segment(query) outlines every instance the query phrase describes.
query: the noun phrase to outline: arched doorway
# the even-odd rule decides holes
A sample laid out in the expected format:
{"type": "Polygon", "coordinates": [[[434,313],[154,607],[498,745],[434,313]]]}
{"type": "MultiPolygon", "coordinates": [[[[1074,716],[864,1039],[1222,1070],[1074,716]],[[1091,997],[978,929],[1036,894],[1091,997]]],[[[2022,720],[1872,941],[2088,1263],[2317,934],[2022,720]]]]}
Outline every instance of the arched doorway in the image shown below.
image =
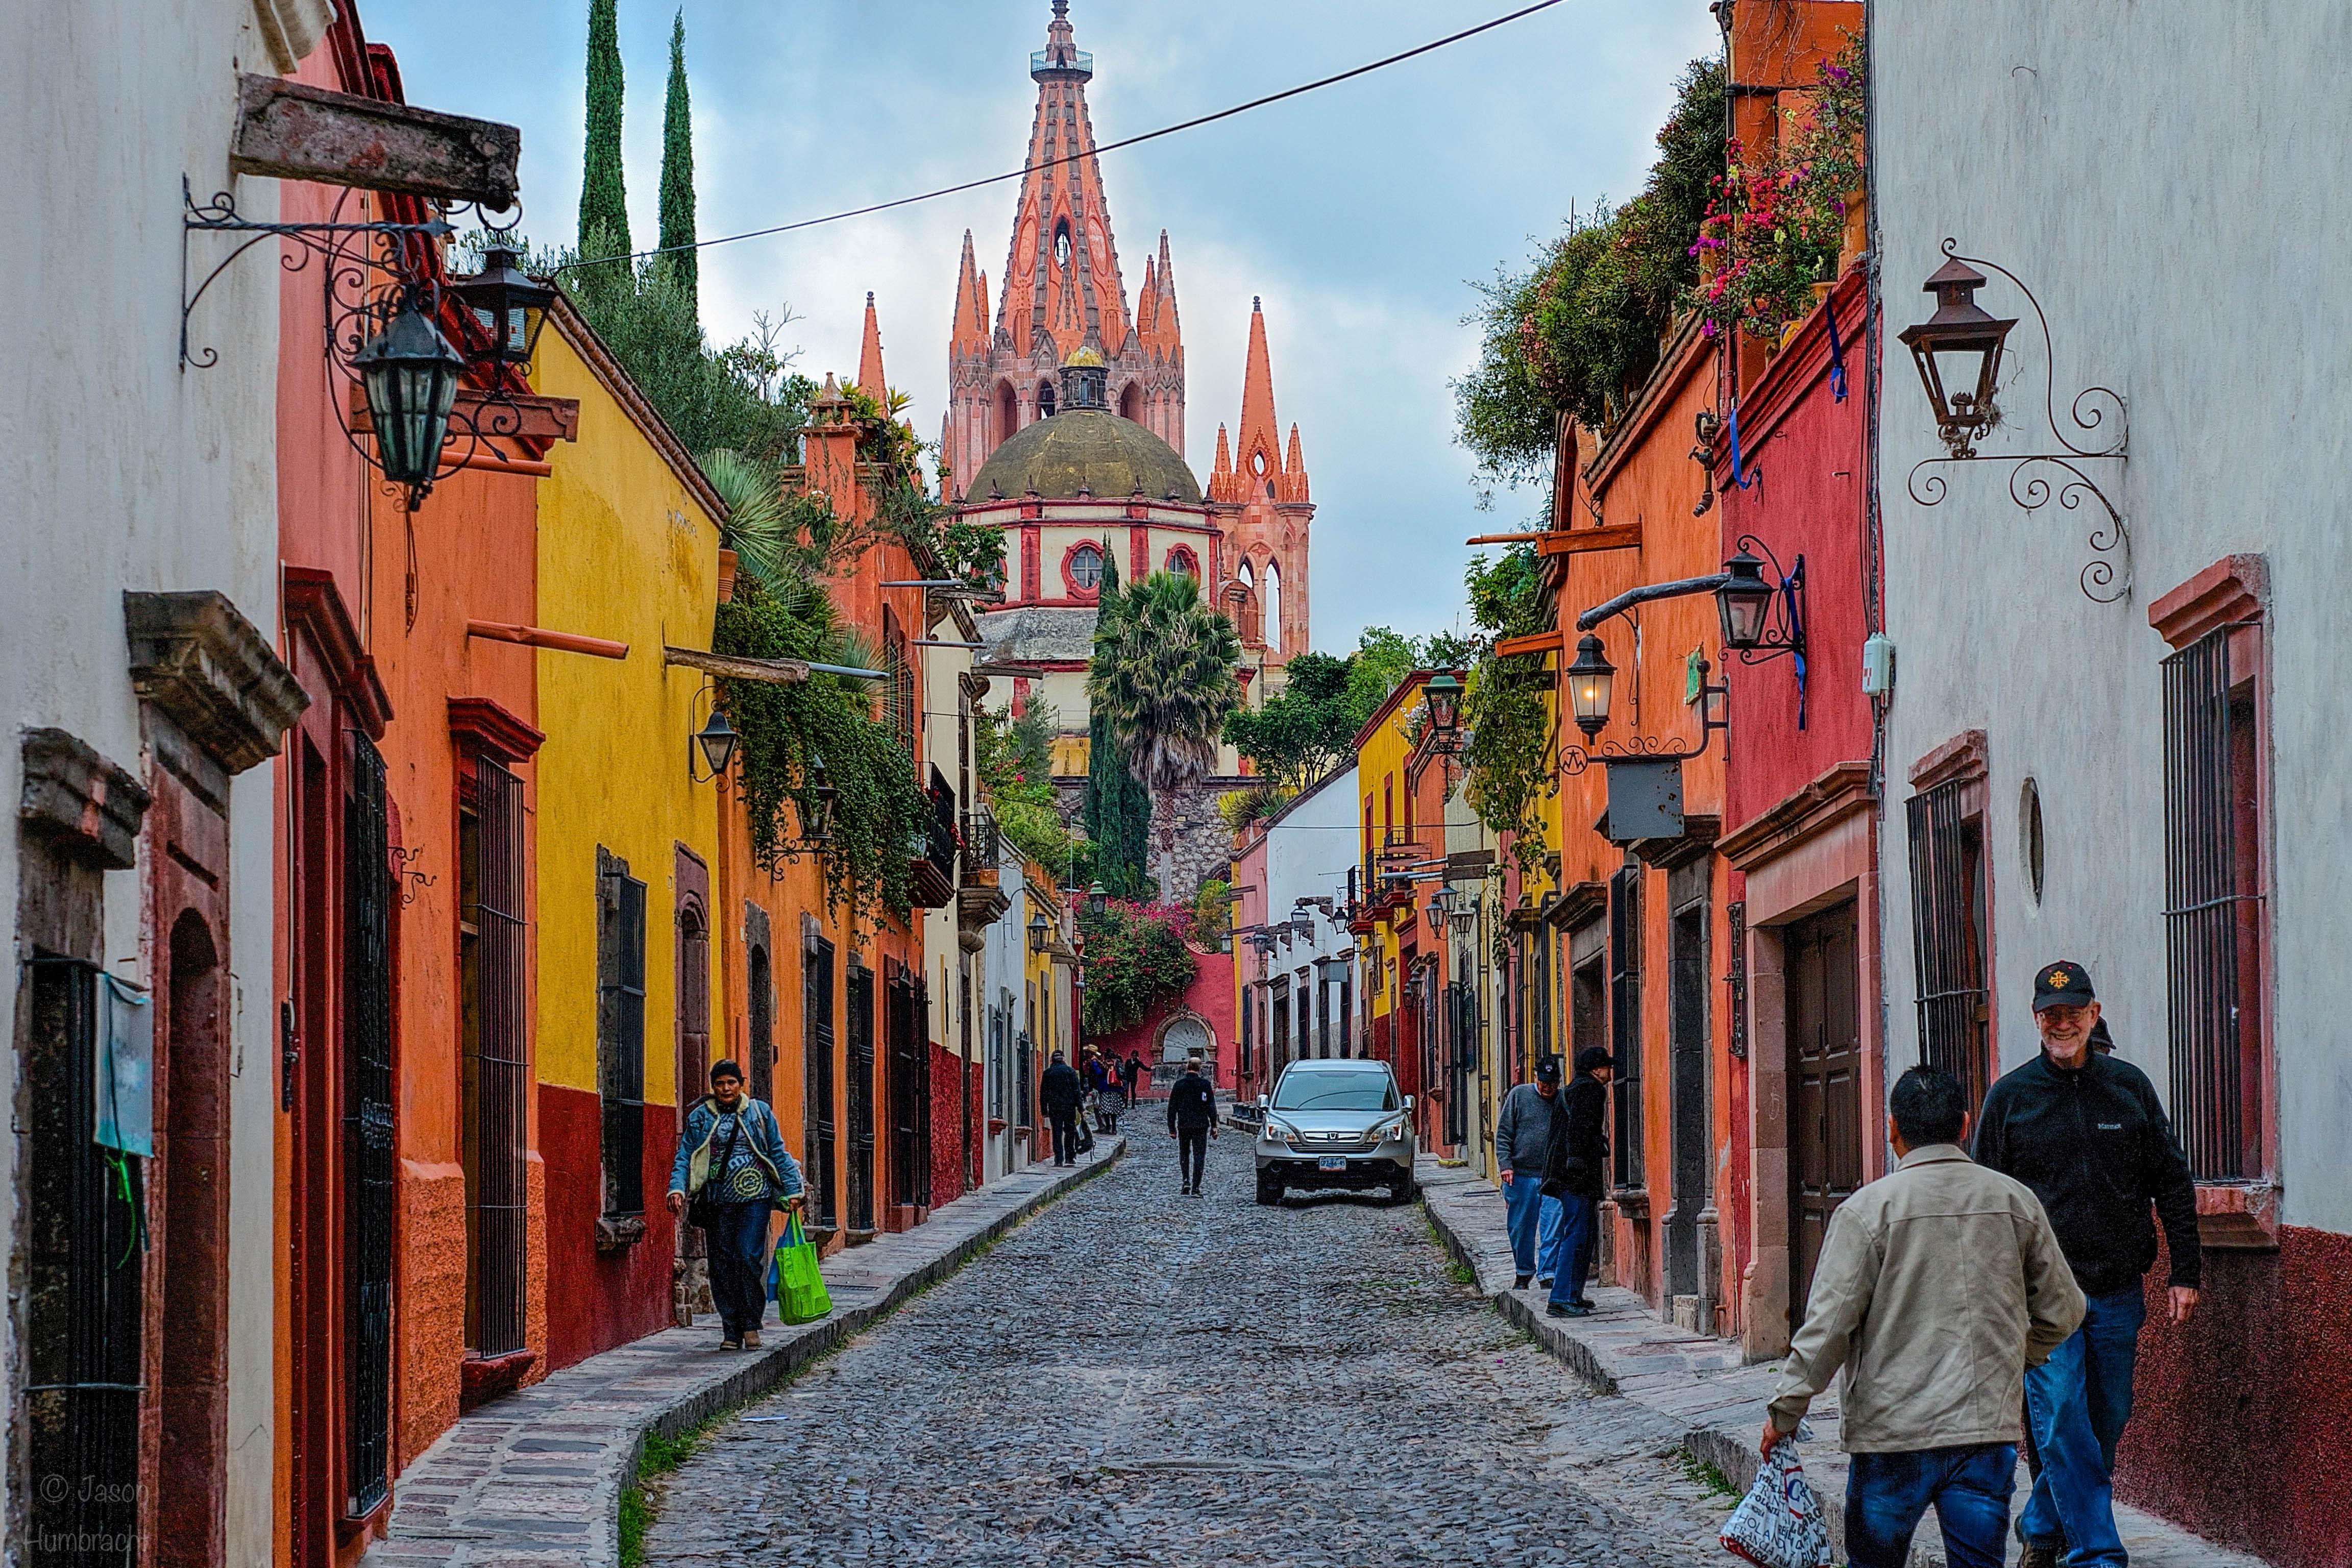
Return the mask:
{"type": "Polygon", "coordinates": [[[1152,1081],[1157,1087],[1171,1084],[1182,1074],[1187,1058],[1197,1051],[1209,1065],[1213,1079],[1215,1061],[1215,1043],[1213,1032],[1199,1015],[1187,1012],[1170,1019],[1160,1030],[1152,1069],[1152,1081]]]}
{"type": "Polygon", "coordinates": [[[195,1568],[225,1561],[225,1536],[217,1500],[226,1484],[228,1175],[227,1058],[224,1041],[221,969],[212,931],[199,912],[186,909],[174,922],[170,934],[163,1136],[163,1318],[169,1331],[161,1336],[161,1407],[172,1455],[159,1468],[158,1523],[163,1563],[195,1568]]]}

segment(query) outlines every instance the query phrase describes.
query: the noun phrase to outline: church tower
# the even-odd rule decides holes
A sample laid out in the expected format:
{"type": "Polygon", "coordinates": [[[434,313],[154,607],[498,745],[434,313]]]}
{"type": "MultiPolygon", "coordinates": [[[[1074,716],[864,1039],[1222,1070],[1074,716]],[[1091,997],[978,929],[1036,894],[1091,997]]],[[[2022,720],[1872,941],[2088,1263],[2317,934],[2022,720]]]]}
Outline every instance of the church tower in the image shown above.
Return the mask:
{"type": "Polygon", "coordinates": [[[1254,299],[1239,426],[1233,438],[1222,424],[1205,499],[1224,536],[1232,576],[1223,591],[1245,646],[1261,652],[1265,664],[1277,667],[1307,647],[1309,531],[1314,511],[1298,429],[1293,423],[1285,446],[1276,413],[1263,303],[1254,299]]]}
{"type": "Polygon", "coordinates": [[[1183,358],[1168,236],[1161,232],[1157,258],[1148,259],[1134,310],[1129,313],[1103,189],[1085,87],[1093,75],[1092,55],[1076,47],[1066,0],[1055,0],[1045,48],[1030,56],[1038,97],[1001,293],[991,325],[988,279],[977,269],[971,234],[966,233],[950,331],[949,399],[941,435],[950,500],[963,500],[972,477],[1010,436],[1055,411],[1059,367],[1082,349],[1103,356],[1109,410],[1144,426],[1181,454],[1184,441],[1183,358]]]}

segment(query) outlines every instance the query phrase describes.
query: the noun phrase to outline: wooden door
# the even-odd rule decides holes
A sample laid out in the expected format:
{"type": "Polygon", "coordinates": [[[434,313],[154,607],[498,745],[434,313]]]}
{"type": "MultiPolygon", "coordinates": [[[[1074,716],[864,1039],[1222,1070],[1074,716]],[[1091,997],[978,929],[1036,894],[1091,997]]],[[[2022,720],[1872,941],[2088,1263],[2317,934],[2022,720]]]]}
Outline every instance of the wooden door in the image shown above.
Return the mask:
{"type": "Polygon", "coordinates": [[[1667,1295],[1701,1296],[1702,1255],[1699,1215],[1709,1205],[1714,1127],[1710,1098],[1709,1064],[1707,904],[1701,902],[1678,910],[1673,917],[1669,1002],[1672,1116],[1672,1205],[1665,1221],[1667,1295]]]}
{"type": "Polygon", "coordinates": [[[1802,1323],[1810,1286],[1832,1215],[1863,1183],[1857,905],[1851,900],[1787,927],[1783,946],[1788,1066],[1790,1262],[1790,1320],[1791,1330],[1802,1323]]]}

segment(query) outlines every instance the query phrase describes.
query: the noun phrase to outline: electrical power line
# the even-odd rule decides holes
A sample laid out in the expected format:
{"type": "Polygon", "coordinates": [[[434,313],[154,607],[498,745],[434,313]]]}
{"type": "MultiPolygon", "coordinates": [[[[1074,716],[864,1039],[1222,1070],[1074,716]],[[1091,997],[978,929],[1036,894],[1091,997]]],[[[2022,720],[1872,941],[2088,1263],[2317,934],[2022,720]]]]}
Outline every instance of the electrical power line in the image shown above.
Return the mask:
{"type": "Polygon", "coordinates": [[[649,258],[782,234],[871,215],[1018,179],[1036,171],[1055,168],[1187,131],[1349,80],[1453,45],[1560,4],[1563,0],[1538,0],[1517,10],[1394,55],[1356,68],[1181,122],[1006,173],[818,217],[675,246],[565,263],[558,271],[649,258]]]}

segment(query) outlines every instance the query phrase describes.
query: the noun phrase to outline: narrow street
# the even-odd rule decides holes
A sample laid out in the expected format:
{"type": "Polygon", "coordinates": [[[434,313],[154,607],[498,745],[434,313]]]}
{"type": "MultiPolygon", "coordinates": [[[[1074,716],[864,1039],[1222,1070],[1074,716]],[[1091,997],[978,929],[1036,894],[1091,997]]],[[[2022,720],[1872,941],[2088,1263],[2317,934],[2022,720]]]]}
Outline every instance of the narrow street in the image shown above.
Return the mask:
{"type": "Polygon", "coordinates": [[[1713,1535],[1728,1505],[1685,1475],[1664,1418],[1622,1399],[1595,1398],[1455,1279],[1416,1206],[1335,1194],[1263,1209],[1254,1204],[1248,1141],[1231,1131],[1213,1145],[1203,1198],[1179,1196],[1172,1143],[1157,1134],[1147,1106],[1134,1152],[846,1348],[720,1425],[667,1482],[646,1545],[647,1562],[1283,1564],[1664,1565],[1719,1561],[1713,1535]]]}

